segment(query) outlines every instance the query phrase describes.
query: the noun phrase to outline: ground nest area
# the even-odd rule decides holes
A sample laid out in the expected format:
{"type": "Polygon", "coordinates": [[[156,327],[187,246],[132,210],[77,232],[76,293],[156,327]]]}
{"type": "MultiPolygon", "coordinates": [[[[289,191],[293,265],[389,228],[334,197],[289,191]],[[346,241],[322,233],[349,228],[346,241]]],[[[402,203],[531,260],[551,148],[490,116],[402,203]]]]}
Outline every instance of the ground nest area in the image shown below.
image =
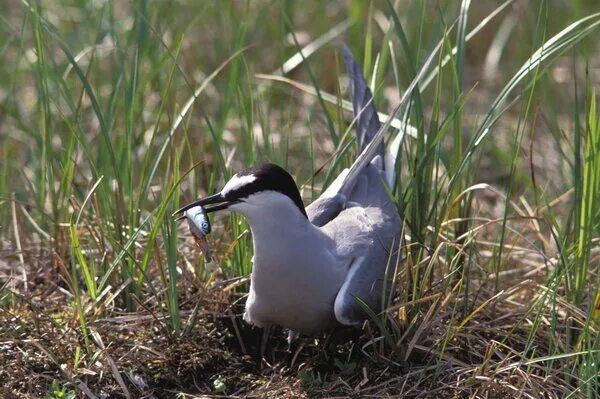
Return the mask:
{"type": "MultiPolygon", "coordinates": [[[[251,327],[241,320],[239,299],[232,295],[225,304],[223,295],[208,289],[199,300],[203,303],[182,311],[183,319],[194,323],[185,325],[178,336],[173,334],[164,315],[148,309],[129,313],[114,310],[111,315],[87,321],[84,331],[58,282],[39,278],[25,295],[12,290],[3,294],[2,303],[12,302],[10,309],[3,307],[0,322],[2,356],[0,360],[0,398],[72,397],[76,396],[153,398],[230,397],[291,398],[302,397],[505,398],[559,398],[567,396],[568,373],[558,369],[549,369],[546,361],[528,362],[519,355],[532,343],[541,354],[546,349],[544,333],[528,341],[522,320],[532,317],[514,298],[528,295],[526,283],[503,296],[480,301],[478,314],[471,314],[467,324],[448,311],[438,311],[432,319],[432,303],[425,305],[419,321],[405,320],[404,326],[399,322],[392,328],[391,337],[383,335],[374,321],[365,323],[361,328],[339,329],[320,338],[300,337],[289,350],[284,330],[272,329],[262,361],[259,354],[263,330],[251,327]],[[448,329],[458,332],[449,338],[448,329]],[[386,341],[400,338],[397,343],[386,341]]],[[[453,299],[446,299],[447,303],[438,305],[450,309],[453,299]]]]}

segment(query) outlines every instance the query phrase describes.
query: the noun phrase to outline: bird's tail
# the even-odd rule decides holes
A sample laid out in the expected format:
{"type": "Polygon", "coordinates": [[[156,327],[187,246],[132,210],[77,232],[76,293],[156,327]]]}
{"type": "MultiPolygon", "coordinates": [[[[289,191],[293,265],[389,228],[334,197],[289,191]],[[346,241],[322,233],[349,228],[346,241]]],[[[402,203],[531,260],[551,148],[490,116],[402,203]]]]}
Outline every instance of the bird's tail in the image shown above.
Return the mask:
{"type": "MultiPolygon", "coordinates": [[[[397,105],[388,116],[384,123],[378,129],[374,130],[375,123],[379,123],[377,114],[372,104],[372,96],[365,83],[359,68],[347,48],[342,47],[354,87],[360,87],[364,89],[354,90],[354,112],[357,114],[357,104],[363,104],[362,108],[358,106],[358,115],[360,116],[368,109],[366,121],[360,124],[362,130],[358,129],[359,146],[360,152],[346,174],[337,193],[347,196],[352,190],[358,177],[366,166],[380,156],[383,158],[383,136],[391,125],[393,120],[406,103],[432,63],[440,47],[441,42],[431,53],[411,83],[401,97],[397,105]]],[[[390,160],[381,159],[383,164],[390,165],[390,160]]],[[[389,169],[390,176],[386,175],[386,179],[393,176],[393,168],[389,169]]],[[[401,139],[391,141],[396,142],[396,148],[400,145],[401,139]]]]}
{"type": "MultiPolygon", "coordinates": [[[[344,43],[341,49],[346,65],[348,75],[350,79],[352,94],[353,114],[356,121],[355,125],[356,129],[358,152],[361,153],[373,138],[381,126],[373,101],[372,93],[365,81],[362,70],[353,57],[348,47],[344,43]]],[[[375,155],[383,156],[384,152],[383,143],[381,143],[375,155]]]]}
{"type": "MultiPolygon", "coordinates": [[[[380,129],[381,125],[373,100],[372,93],[365,80],[362,70],[353,57],[351,52],[347,46],[343,43],[341,50],[344,58],[352,89],[352,96],[353,114],[355,119],[358,153],[362,153],[375,136],[380,129]]],[[[384,171],[387,184],[391,187],[395,180],[396,160],[399,147],[401,143],[402,135],[397,135],[389,144],[386,148],[382,140],[372,154],[373,159],[371,162],[384,171]]]]}

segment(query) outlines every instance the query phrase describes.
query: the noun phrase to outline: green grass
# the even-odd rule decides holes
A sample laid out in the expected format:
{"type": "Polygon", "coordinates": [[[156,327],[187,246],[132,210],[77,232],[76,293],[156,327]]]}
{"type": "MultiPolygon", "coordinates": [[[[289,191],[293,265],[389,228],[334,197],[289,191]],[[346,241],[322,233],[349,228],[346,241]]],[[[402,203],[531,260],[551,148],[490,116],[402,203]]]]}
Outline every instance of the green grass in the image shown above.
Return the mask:
{"type": "Polygon", "coordinates": [[[462,1],[406,2],[356,0],[336,3],[280,1],[162,2],[47,1],[15,2],[0,19],[0,352],[0,395],[62,397],[107,392],[114,396],[209,394],[299,396],[364,395],[515,397],[517,389],[528,397],[600,397],[600,195],[600,113],[597,106],[599,7],[594,0],[523,2],[462,1]],[[180,204],[218,189],[239,167],[268,160],[290,169],[309,203],[355,155],[343,66],[336,46],[344,39],[364,69],[381,114],[392,110],[427,58],[439,46],[434,61],[390,130],[406,125],[393,194],[405,222],[404,233],[393,298],[384,298],[389,307],[364,328],[359,349],[339,348],[330,362],[309,339],[294,366],[283,373],[278,365],[263,371],[241,353],[253,349],[252,331],[238,318],[248,277],[251,270],[252,242],[246,221],[237,214],[215,218],[211,241],[219,269],[211,270],[184,228],[169,216],[180,204]]]}

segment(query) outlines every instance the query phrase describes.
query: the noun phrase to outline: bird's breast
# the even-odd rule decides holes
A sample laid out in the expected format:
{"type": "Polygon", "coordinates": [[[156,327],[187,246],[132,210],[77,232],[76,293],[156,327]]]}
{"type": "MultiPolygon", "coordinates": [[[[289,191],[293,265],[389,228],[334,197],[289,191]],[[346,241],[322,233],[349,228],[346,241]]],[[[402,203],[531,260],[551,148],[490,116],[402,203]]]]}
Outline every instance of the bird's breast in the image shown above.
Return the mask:
{"type": "Polygon", "coordinates": [[[300,332],[313,334],[322,328],[327,330],[335,321],[333,308],[336,296],[345,278],[347,271],[332,251],[326,240],[318,234],[301,237],[287,237],[283,234],[279,234],[266,241],[263,237],[253,237],[255,250],[250,292],[246,307],[246,318],[252,323],[260,326],[274,324],[300,332]]]}

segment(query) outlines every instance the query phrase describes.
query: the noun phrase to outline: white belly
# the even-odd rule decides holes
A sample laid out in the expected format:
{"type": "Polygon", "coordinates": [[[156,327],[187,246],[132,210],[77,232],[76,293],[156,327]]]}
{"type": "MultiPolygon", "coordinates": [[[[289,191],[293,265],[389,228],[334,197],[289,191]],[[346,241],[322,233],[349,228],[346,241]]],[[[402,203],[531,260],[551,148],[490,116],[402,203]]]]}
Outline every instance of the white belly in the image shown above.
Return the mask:
{"type": "Polygon", "coordinates": [[[334,309],[335,298],[341,287],[348,271],[348,262],[337,255],[334,241],[313,225],[303,216],[288,209],[278,213],[278,207],[260,207],[261,212],[268,210],[268,214],[255,214],[247,215],[252,231],[254,251],[254,261],[249,295],[246,304],[245,320],[252,324],[262,327],[274,324],[303,334],[314,335],[332,327],[336,324],[334,309]]]}
{"type": "Polygon", "coordinates": [[[310,256],[289,259],[285,266],[281,265],[268,265],[257,262],[252,273],[250,290],[246,305],[245,320],[254,325],[261,327],[275,324],[288,329],[308,335],[315,335],[336,325],[334,310],[334,304],[336,296],[344,281],[346,271],[342,268],[322,262],[328,260],[336,262],[326,255],[317,259],[310,256]]]}

